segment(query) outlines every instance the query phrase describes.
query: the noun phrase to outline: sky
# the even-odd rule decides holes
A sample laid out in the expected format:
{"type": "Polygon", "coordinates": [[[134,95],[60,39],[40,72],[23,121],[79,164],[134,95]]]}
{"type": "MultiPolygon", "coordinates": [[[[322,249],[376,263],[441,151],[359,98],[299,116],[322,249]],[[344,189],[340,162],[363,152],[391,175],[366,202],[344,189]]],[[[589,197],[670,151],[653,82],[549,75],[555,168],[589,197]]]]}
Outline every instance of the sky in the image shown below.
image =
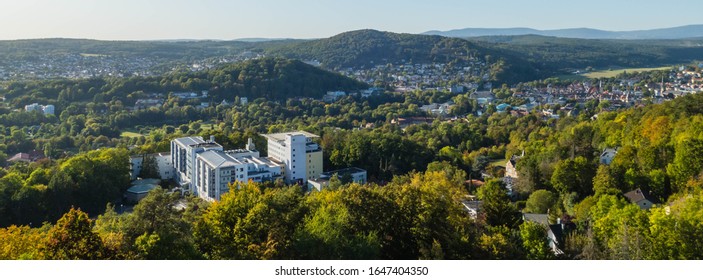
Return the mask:
{"type": "Polygon", "coordinates": [[[446,30],[466,28],[493,28],[526,27],[538,29],[553,29],[586,27],[614,31],[641,30],[703,23],[703,1],[699,0],[590,0],[586,1],[558,0],[431,0],[254,0],[250,1],[230,0],[0,0],[0,40],[44,38],[79,38],[109,40],[213,39],[264,38],[322,38],[353,30],[372,29],[402,33],[420,33],[431,30],[446,30]]]}

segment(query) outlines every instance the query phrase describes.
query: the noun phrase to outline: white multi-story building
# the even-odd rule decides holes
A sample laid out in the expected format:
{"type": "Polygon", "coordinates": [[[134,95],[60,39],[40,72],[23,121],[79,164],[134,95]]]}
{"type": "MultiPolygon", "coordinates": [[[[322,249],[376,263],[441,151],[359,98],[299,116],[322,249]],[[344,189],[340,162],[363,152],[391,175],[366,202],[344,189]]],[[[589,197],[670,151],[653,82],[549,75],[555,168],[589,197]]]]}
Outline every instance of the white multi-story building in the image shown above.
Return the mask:
{"type": "Polygon", "coordinates": [[[54,115],[55,113],[55,109],[54,105],[48,104],[50,105],[42,106],[42,111],[43,111],[45,115],[54,115]]]}
{"type": "Polygon", "coordinates": [[[260,158],[258,151],[245,150],[221,151],[212,150],[197,154],[196,161],[196,168],[195,173],[198,177],[196,186],[198,195],[202,198],[208,200],[219,200],[223,194],[229,191],[229,184],[237,182],[244,183],[250,181],[256,182],[269,181],[281,176],[283,170],[283,166],[264,158],[260,158]]]}
{"type": "Polygon", "coordinates": [[[271,134],[264,134],[268,141],[268,154],[270,158],[281,163],[285,166],[284,175],[286,183],[296,183],[301,185],[305,185],[309,179],[317,179],[323,171],[322,148],[312,140],[320,136],[303,131],[297,131],[291,132],[271,134]]]}
{"type": "Polygon", "coordinates": [[[45,114],[46,115],[50,115],[48,114],[54,115],[55,109],[54,105],[49,104],[49,105],[44,106],[37,103],[32,103],[34,104],[27,105],[24,107],[25,111],[29,112],[34,111],[39,111],[45,114]]]}
{"type": "Polygon", "coordinates": [[[202,137],[184,137],[182,138],[178,138],[171,141],[171,160],[172,164],[175,169],[175,178],[179,185],[189,188],[190,193],[197,194],[195,187],[197,184],[198,176],[194,176],[194,173],[196,161],[195,161],[197,154],[212,150],[219,151],[223,151],[223,147],[214,141],[214,137],[211,137],[209,141],[204,141],[202,137]]]}
{"type": "Polygon", "coordinates": [[[175,178],[180,185],[186,188],[193,194],[210,201],[219,200],[222,194],[229,192],[229,183],[250,181],[259,182],[273,180],[280,177],[284,171],[284,166],[280,163],[261,157],[250,138],[245,149],[231,150],[225,151],[222,146],[216,143],[212,136],[209,141],[205,141],[200,137],[185,137],[172,140],[171,145],[171,161],[174,168],[175,178]]]}

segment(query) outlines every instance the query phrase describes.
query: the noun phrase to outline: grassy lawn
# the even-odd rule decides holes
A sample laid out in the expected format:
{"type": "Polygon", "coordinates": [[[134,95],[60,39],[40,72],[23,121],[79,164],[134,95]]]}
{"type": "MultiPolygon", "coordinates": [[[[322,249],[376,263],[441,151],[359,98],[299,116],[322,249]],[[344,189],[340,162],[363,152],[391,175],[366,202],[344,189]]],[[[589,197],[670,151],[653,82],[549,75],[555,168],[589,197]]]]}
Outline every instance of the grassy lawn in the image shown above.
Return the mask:
{"type": "Polygon", "coordinates": [[[506,160],[504,159],[494,159],[489,162],[489,165],[497,166],[505,168],[506,162],[506,160]]]}
{"type": "Polygon", "coordinates": [[[611,78],[616,76],[626,71],[629,72],[639,72],[650,71],[663,70],[667,70],[672,68],[672,66],[666,66],[668,67],[646,68],[632,68],[612,70],[595,71],[593,72],[582,74],[581,76],[592,79],[601,78],[611,78]]]}
{"type": "Polygon", "coordinates": [[[200,127],[201,129],[205,130],[209,130],[213,129],[214,125],[215,124],[207,123],[202,123],[200,127]]]}
{"type": "Polygon", "coordinates": [[[142,136],[144,135],[136,132],[130,131],[124,131],[119,135],[122,137],[126,137],[133,138],[142,136]]]}

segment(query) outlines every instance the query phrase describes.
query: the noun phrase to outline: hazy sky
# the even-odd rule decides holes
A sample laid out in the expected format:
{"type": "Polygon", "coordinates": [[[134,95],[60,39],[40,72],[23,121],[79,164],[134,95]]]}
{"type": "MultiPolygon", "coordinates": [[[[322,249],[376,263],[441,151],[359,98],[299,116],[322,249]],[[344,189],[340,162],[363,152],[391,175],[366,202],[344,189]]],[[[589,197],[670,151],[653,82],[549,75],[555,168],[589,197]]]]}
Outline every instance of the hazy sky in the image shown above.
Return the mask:
{"type": "Polygon", "coordinates": [[[321,38],[347,31],[367,28],[393,32],[418,33],[430,30],[445,30],[472,27],[529,27],[539,29],[551,29],[585,27],[617,31],[659,28],[703,23],[703,0],[640,0],[591,0],[587,1],[555,0],[437,0],[429,1],[421,0],[254,0],[250,1],[234,0],[0,0],[0,40],[35,38],[82,38],[116,40],[179,39],[230,39],[255,37],[278,38],[321,38]]]}

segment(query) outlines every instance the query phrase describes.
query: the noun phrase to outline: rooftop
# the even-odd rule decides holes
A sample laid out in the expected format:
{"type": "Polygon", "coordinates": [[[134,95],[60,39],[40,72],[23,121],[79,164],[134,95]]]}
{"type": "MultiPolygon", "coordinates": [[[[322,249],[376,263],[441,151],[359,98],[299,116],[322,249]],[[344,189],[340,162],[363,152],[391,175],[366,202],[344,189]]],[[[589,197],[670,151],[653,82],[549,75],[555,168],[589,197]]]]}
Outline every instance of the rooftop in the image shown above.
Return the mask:
{"type": "Polygon", "coordinates": [[[172,140],[175,141],[181,144],[181,145],[188,146],[196,144],[205,143],[205,142],[202,137],[181,137],[183,138],[179,138],[172,140]]]}
{"type": "Polygon", "coordinates": [[[650,201],[650,202],[654,202],[654,201],[649,195],[649,194],[639,188],[634,190],[633,190],[624,194],[625,197],[633,203],[637,203],[641,201],[646,199],[650,201]]]}
{"type": "Polygon", "coordinates": [[[136,185],[128,189],[127,192],[137,194],[146,193],[158,187],[158,185],[152,184],[139,184],[141,185],[136,185]]]}
{"type": "Polygon", "coordinates": [[[528,213],[524,213],[523,216],[523,220],[528,221],[534,222],[541,225],[546,226],[550,225],[549,224],[548,218],[548,214],[540,214],[528,213]]]}
{"type": "Polygon", "coordinates": [[[293,132],[288,132],[269,134],[263,134],[261,135],[267,138],[267,139],[279,142],[281,142],[285,141],[286,135],[303,135],[307,138],[319,138],[319,136],[305,131],[291,131],[293,132]]]}
{"type": "Polygon", "coordinates": [[[354,167],[351,167],[347,168],[336,170],[329,171],[321,173],[320,178],[329,177],[336,173],[338,175],[337,176],[341,177],[347,174],[351,175],[357,173],[366,172],[365,170],[358,168],[354,167]]]}
{"type": "Polygon", "coordinates": [[[227,154],[221,151],[214,150],[210,150],[198,154],[197,158],[200,158],[213,168],[220,167],[228,166],[232,166],[236,164],[241,164],[241,162],[227,154]]]}

